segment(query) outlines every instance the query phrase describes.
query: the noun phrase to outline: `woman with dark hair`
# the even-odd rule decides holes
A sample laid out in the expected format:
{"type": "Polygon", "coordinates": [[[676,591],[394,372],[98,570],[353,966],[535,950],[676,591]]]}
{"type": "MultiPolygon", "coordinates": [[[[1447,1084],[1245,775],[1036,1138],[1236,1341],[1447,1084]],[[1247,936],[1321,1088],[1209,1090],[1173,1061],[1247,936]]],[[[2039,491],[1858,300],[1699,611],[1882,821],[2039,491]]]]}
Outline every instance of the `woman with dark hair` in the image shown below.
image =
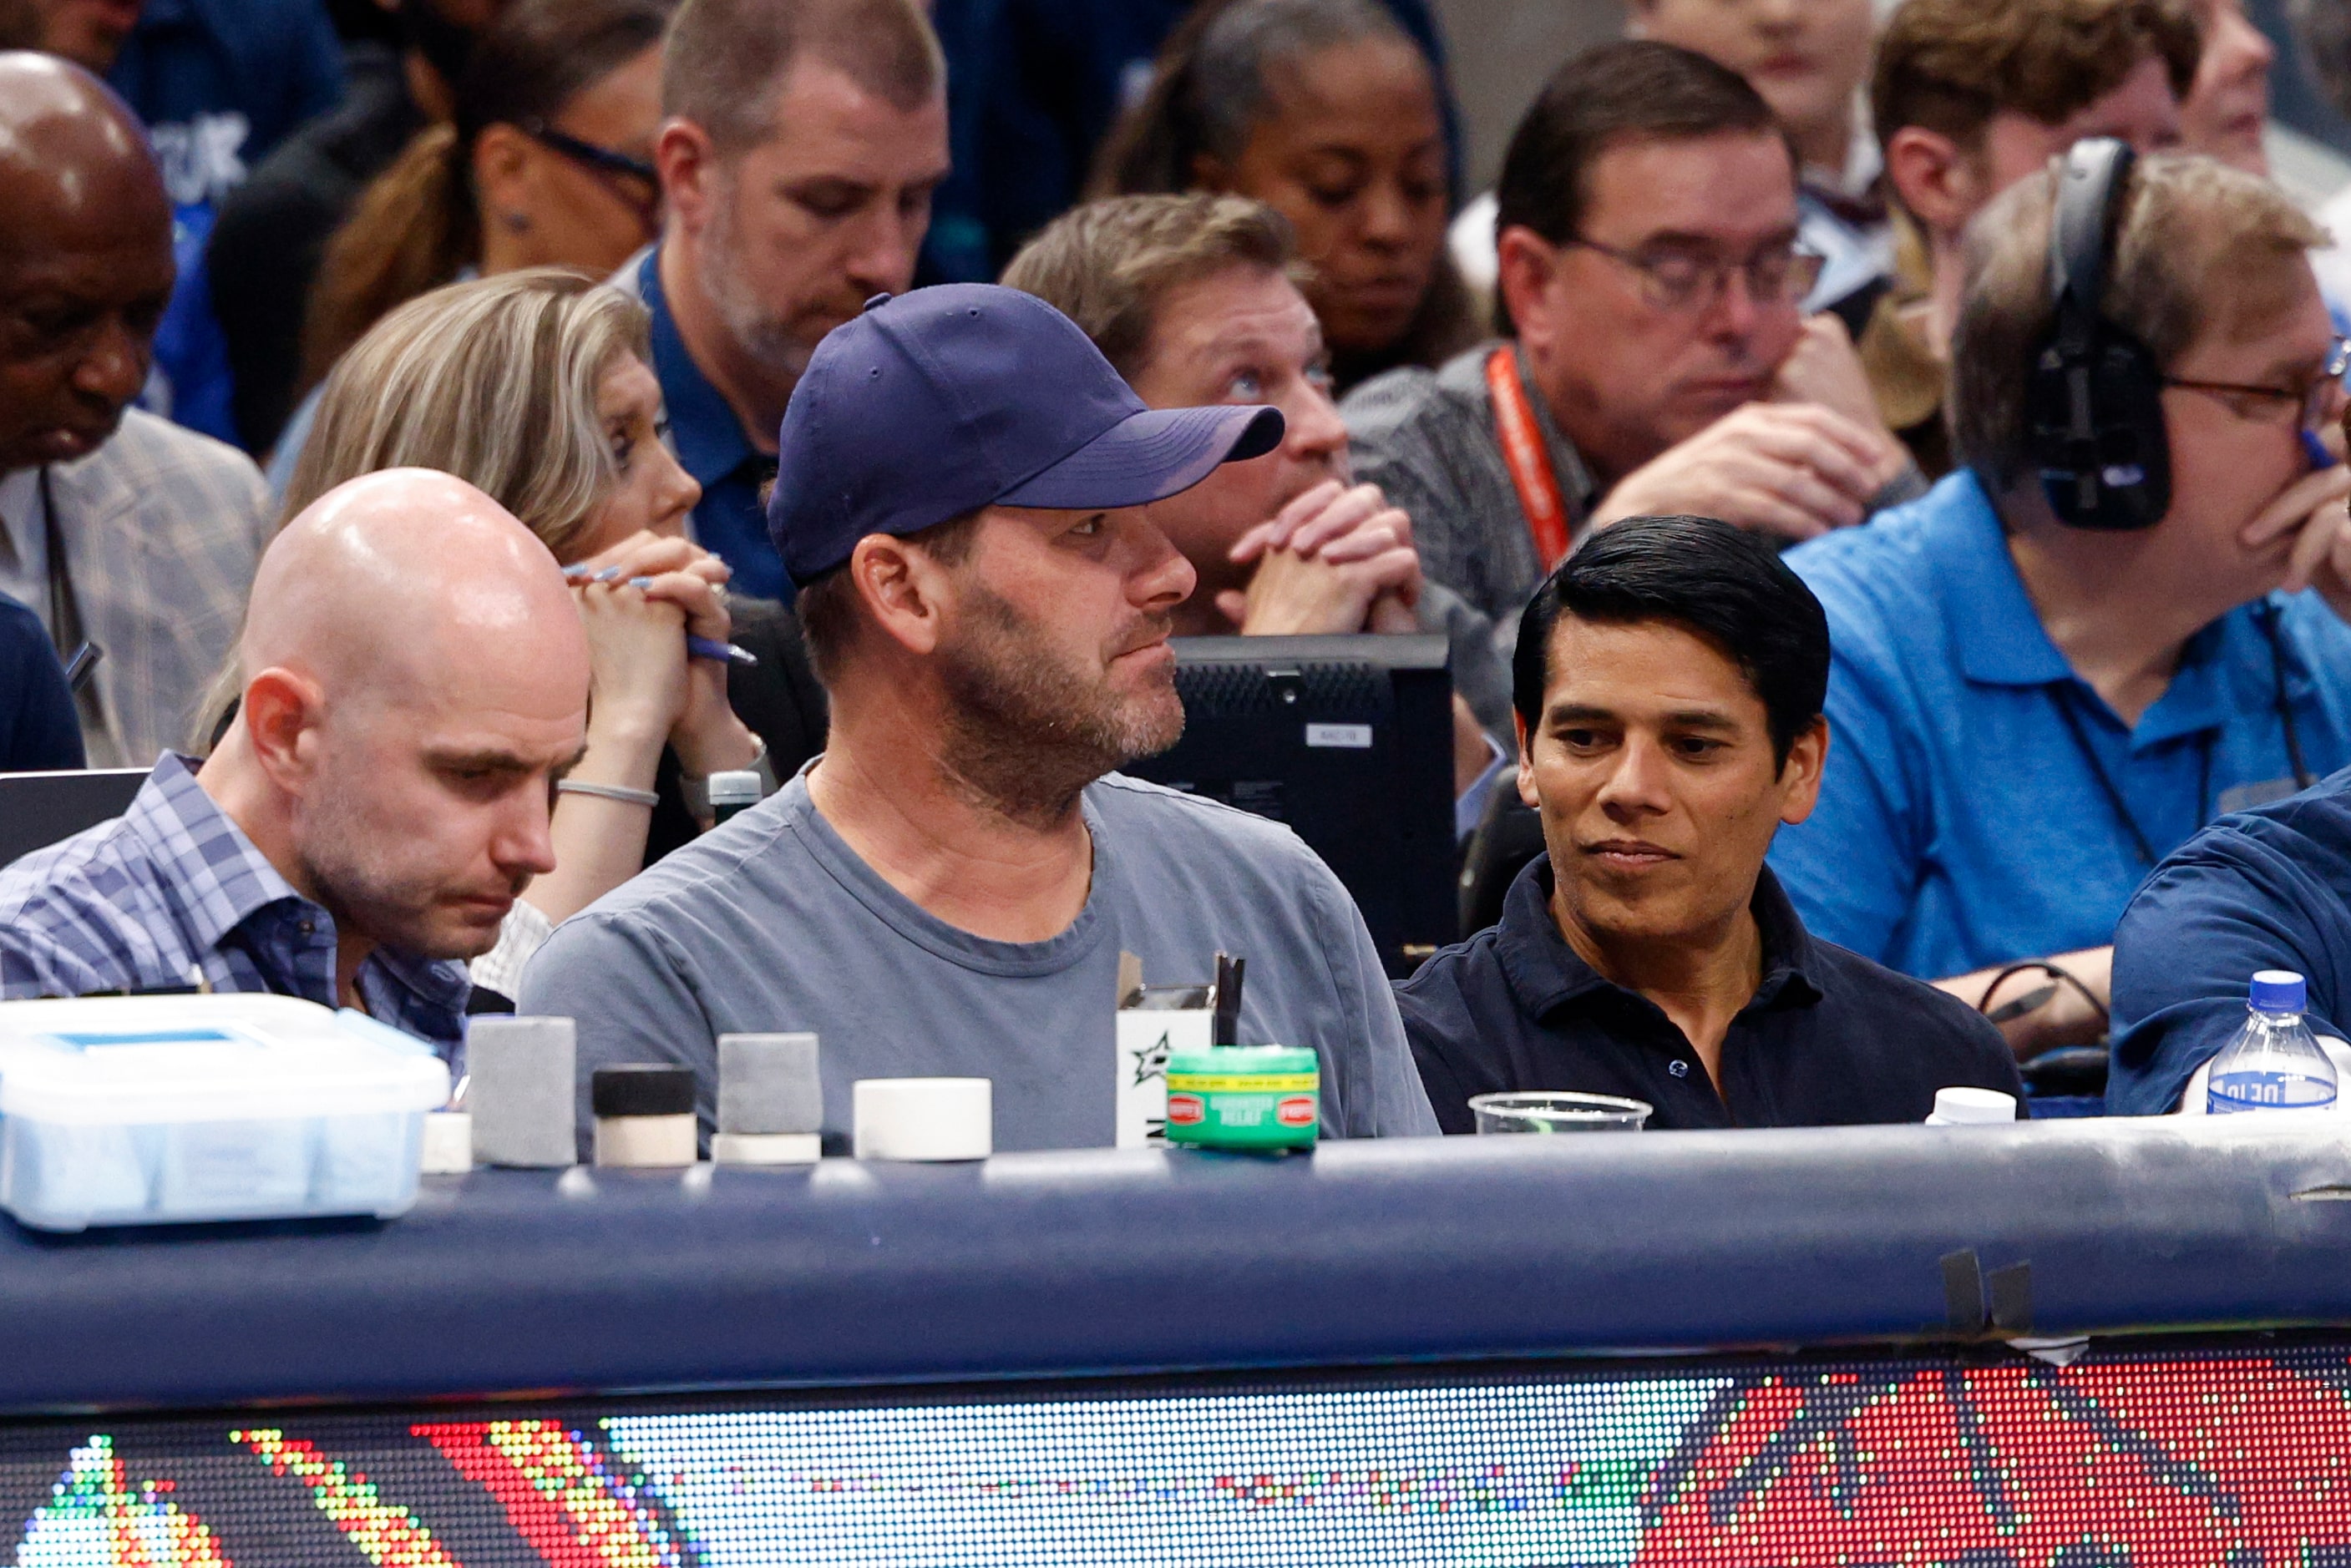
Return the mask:
{"type": "Polygon", "coordinates": [[[1322,327],[1339,389],[1397,365],[1436,366],[1481,336],[1471,298],[1444,249],[1449,207],[1448,151],[1437,84],[1427,57],[1377,0],[1209,0],[1173,34],[1160,55],[1149,89],[1103,146],[1091,195],[1214,191],[1261,200],[1290,220],[1310,273],[1302,286],[1322,327]]]}
{"type": "Polygon", "coordinates": [[[457,278],[561,265],[603,277],[654,236],[660,192],[649,150],[659,123],[660,40],[671,8],[666,0],[516,0],[478,42],[456,87],[454,119],[420,131],[397,161],[372,182],[329,244],[308,302],[304,336],[304,386],[313,389],[374,322],[404,301],[457,278]]]}

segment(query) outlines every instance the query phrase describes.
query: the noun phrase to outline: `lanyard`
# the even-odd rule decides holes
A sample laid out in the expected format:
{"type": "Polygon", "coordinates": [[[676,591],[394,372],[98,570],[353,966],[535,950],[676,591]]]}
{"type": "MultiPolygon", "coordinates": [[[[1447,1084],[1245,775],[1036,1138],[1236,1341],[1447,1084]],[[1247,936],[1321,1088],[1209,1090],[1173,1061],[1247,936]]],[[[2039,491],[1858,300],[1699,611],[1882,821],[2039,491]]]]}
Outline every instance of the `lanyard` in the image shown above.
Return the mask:
{"type": "Polygon", "coordinates": [[[1518,374],[1511,348],[1506,343],[1490,351],[1484,364],[1485,375],[1491,399],[1496,433],[1540,561],[1547,573],[1557,566],[1569,553],[1571,535],[1564,500],[1533,410],[1518,374]]]}
{"type": "MultiPolygon", "coordinates": [[[[2152,845],[2085,732],[2075,713],[2071,685],[2061,685],[2053,693],[2060,716],[2140,861],[2151,868],[2158,861],[2152,845]]],[[[2199,739],[2199,777],[2196,819],[2199,826],[2208,819],[2213,746],[2213,734],[2208,730],[2199,739]]]]}
{"type": "MultiPolygon", "coordinates": [[[[2060,687],[2053,694],[2061,718],[2141,862],[2151,867],[2158,862],[2153,847],[2087,737],[2074,709],[2071,687],[2060,687]]],[[[2288,696],[2283,644],[2273,605],[2264,600],[2254,607],[2254,618],[2268,642],[2273,660],[2274,710],[2280,722],[2291,774],[2297,790],[2307,789],[2314,781],[2304,763],[2295,721],[2288,696]]],[[[2210,786],[2214,738],[2209,730],[2201,736],[2197,818],[2199,826],[2210,818],[2210,786]]]]}

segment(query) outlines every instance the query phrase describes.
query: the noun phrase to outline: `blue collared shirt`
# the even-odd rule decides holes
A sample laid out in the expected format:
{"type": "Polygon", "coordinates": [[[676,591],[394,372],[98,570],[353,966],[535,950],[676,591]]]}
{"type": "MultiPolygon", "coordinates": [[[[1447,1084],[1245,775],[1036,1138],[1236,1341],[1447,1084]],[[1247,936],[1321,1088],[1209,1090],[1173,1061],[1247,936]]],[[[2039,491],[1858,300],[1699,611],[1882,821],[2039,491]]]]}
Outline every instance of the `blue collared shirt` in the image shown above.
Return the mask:
{"type": "MultiPolygon", "coordinates": [[[[218,992],[276,992],[336,1007],[336,928],[328,911],[298,894],[202,788],[185,760],[167,753],[123,815],[0,869],[0,1001],[187,985],[199,973],[218,992]]],[[[469,985],[463,964],[377,950],[362,963],[355,983],[371,1016],[432,1044],[446,1058],[461,1038],[469,985]]]]}
{"type": "Polygon", "coordinates": [[[1771,860],[1814,933],[1916,976],[1932,978],[2109,942],[2126,900],[2158,859],[2218,815],[2291,794],[2294,785],[2278,688],[2308,771],[2323,775],[2351,761],[2351,633],[2314,593],[2269,597],[2225,614],[2189,639],[2168,689],[2129,726],[2071,668],[2044,630],[2017,574],[1997,515],[1978,480],[1963,470],[1914,504],[1792,551],[1785,557],[1825,606],[1834,649],[1827,707],[1832,740],[1819,805],[1809,822],[1781,830],[1771,860]]]}
{"type": "Polygon", "coordinates": [[[673,449],[684,470],[701,485],[704,493],[693,514],[695,539],[734,569],[729,589],[737,594],[789,602],[794,591],[768,529],[761,493],[776,475],[777,460],[754,449],[733,409],[695,364],[668,309],[660,277],[660,246],[646,251],[637,267],[637,293],[650,314],[653,368],[661,386],[673,449]]]}

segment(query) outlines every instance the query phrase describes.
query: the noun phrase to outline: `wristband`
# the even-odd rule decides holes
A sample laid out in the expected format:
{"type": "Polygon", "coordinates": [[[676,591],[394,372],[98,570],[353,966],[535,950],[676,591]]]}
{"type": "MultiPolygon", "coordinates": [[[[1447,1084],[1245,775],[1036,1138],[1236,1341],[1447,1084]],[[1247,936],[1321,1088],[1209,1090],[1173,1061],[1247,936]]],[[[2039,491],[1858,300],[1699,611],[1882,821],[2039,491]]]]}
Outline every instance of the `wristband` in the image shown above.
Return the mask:
{"type": "Polygon", "coordinates": [[[557,793],[584,795],[651,808],[656,806],[660,798],[654,791],[565,779],[557,783],[557,793]]]}

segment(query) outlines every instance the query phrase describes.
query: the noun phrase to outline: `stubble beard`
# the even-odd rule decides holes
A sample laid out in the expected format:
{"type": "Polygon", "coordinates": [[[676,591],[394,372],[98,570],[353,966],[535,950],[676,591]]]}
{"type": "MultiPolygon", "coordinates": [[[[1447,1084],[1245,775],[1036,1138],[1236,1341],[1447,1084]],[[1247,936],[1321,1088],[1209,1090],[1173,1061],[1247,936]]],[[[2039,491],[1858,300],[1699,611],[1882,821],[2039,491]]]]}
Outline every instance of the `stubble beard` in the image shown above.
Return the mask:
{"type": "MultiPolygon", "coordinates": [[[[390,857],[367,852],[381,837],[381,830],[352,811],[338,791],[328,791],[311,813],[298,854],[306,877],[340,931],[361,932],[381,948],[402,954],[433,961],[463,961],[477,957],[495,947],[503,924],[478,932],[434,919],[442,888],[436,878],[388,863],[390,857]]],[[[526,876],[510,891],[518,898],[530,878],[526,876]]]]}
{"type": "Polygon", "coordinates": [[[801,341],[788,317],[778,317],[749,284],[732,198],[717,202],[696,249],[696,272],[704,293],[740,351],[785,385],[796,383],[811,357],[814,345],[801,341]]]}
{"type": "MultiPolygon", "coordinates": [[[[1043,828],[1064,821],[1084,788],[1111,771],[1173,746],[1183,732],[1184,711],[1170,673],[1131,696],[1114,691],[1105,673],[1089,675],[1061,661],[1048,640],[1008,600],[975,587],[964,597],[970,616],[956,647],[944,662],[948,713],[942,760],[948,774],[976,805],[1023,825],[1043,828]]],[[[1136,630],[1165,625],[1165,616],[1147,618],[1136,630]]]]}

